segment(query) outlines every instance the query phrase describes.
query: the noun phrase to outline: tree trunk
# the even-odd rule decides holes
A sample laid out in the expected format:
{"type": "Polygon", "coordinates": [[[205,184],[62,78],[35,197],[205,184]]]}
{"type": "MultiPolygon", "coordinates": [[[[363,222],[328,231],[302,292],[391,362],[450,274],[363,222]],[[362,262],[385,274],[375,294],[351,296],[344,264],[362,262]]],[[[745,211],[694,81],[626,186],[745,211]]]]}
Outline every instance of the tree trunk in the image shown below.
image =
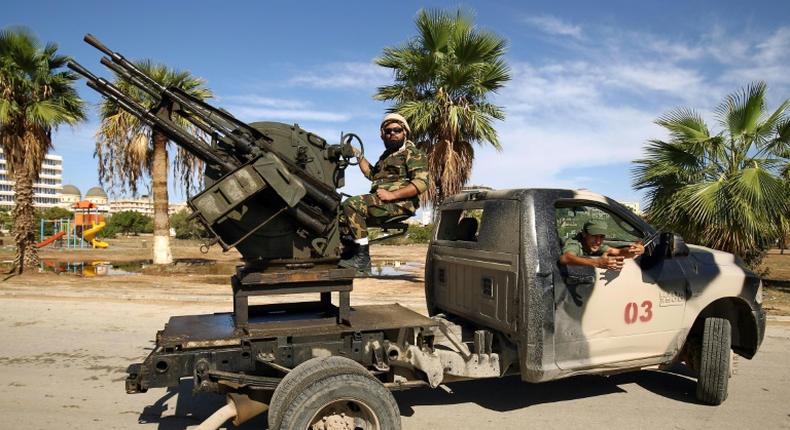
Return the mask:
{"type": "Polygon", "coordinates": [[[25,269],[38,269],[39,262],[36,248],[35,223],[33,199],[33,180],[24,165],[18,165],[14,167],[15,191],[15,206],[12,211],[12,215],[14,218],[14,237],[17,250],[14,262],[14,272],[21,275],[25,269]]]}
{"type": "Polygon", "coordinates": [[[170,248],[169,236],[170,230],[168,211],[168,185],[167,187],[168,171],[167,138],[160,133],[154,132],[153,137],[154,149],[152,170],[154,217],[154,231],[153,264],[168,264],[172,263],[172,256],[170,248]]]}

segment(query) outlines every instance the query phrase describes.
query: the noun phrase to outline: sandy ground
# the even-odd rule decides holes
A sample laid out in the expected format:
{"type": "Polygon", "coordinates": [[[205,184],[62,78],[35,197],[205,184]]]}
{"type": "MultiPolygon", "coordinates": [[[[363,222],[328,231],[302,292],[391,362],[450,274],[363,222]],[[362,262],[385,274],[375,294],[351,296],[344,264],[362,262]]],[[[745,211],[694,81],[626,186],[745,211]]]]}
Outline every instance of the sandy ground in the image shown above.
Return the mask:
{"type": "MultiPolygon", "coordinates": [[[[184,430],[193,427],[222,405],[222,397],[209,395],[192,396],[190,382],[169,390],[156,389],[144,394],[125,395],[123,383],[126,365],[143,360],[152,346],[155,333],[173,315],[225,312],[231,309],[229,277],[238,261],[238,254],[213,251],[201,255],[194,243],[178,243],[173,250],[179,263],[164,271],[149,267],[136,274],[85,277],[47,272],[12,277],[0,285],[0,428],[58,429],[63,428],[95,428],[184,430]],[[219,261],[207,265],[205,259],[219,261]]],[[[717,428],[751,428],[756,423],[765,428],[790,428],[790,372],[785,363],[790,350],[790,324],[773,320],[756,360],[739,360],[738,374],[731,382],[730,397],[724,405],[715,409],[694,402],[694,381],[682,376],[651,372],[639,372],[609,377],[580,377],[537,385],[523,384],[516,378],[450,384],[451,394],[441,390],[415,390],[396,394],[405,429],[456,429],[461,422],[473,428],[522,428],[525,422],[540,428],[717,428]]],[[[399,303],[425,314],[423,286],[424,246],[374,246],[373,257],[386,270],[399,270],[398,275],[356,280],[351,304],[399,303]]],[[[73,261],[144,261],[150,251],[137,238],[106,252],[89,250],[67,252],[46,249],[42,257],[73,261]]],[[[247,429],[265,429],[265,416],[241,427],[247,429]]]]}

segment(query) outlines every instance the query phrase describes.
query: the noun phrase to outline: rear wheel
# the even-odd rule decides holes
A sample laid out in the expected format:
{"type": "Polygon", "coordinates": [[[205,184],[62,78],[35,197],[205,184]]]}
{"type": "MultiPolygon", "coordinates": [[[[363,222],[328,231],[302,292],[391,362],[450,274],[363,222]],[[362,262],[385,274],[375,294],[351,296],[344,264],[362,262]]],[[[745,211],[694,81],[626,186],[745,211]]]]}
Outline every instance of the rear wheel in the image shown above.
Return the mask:
{"type": "Polygon", "coordinates": [[[308,386],[327,377],[342,374],[355,374],[373,379],[368,370],[358,363],[350,359],[339,356],[331,356],[329,357],[317,357],[306,361],[295,368],[284,377],[273,394],[270,404],[268,419],[269,427],[274,430],[280,428],[280,422],[285,411],[295,398],[308,386]]]}
{"type": "Polygon", "coordinates": [[[400,430],[400,414],[395,400],[390,391],[377,380],[359,374],[340,374],[324,378],[307,387],[286,407],[281,421],[280,430],[400,430]]]}
{"type": "Polygon", "coordinates": [[[728,382],[731,372],[732,355],[731,348],[731,325],[727,319],[719,318],[706,318],[704,324],[703,335],[697,363],[699,373],[696,394],[697,399],[704,403],[715,405],[719,405],[727,398],[728,382]]]}

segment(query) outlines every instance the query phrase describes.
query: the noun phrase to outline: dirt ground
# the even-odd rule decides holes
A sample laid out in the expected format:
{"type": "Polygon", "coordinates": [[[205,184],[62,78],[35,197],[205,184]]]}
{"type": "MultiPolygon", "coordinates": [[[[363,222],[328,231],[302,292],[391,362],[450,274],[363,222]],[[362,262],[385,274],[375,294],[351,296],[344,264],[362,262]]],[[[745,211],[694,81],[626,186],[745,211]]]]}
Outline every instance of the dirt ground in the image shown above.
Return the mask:
{"type": "Polygon", "coordinates": [[[777,315],[786,316],[790,315],[790,250],[785,250],[784,254],[780,254],[779,249],[774,249],[769,252],[764,261],[764,264],[768,270],[768,275],[764,281],[765,285],[764,306],[770,315],[777,315]]]}
{"type": "MultiPolygon", "coordinates": [[[[200,242],[174,240],[172,248],[175,264],[164,268],[150,265],[151,251],[151,238],[133,238],[109,240],[111,246],[106,249],[67,249],[43,248],[39,255],[42,262],[40,272],[7,277],[0,284],[0,297],[31,298],[47,297],[76,300],[80,299],[152,303],[219,303],[227,306],[216,311],[229,311],[232,305],[231,298],[230,277],[241,262],[240,255],[235,249],[224,254],[219,247],[213,247],[204,255],[200,250],[200,242]],[[108,270],[107,261],[113,264],[108,270]]],[[[398,302],[419,312],[426,313],[423,288],[425,245],[377,246],[372,249],[374,277],[355,280],[353,295],[355,299],[370,304],[398,302]]],[[[7,247],[0,250],[0,260],[9,268],[14,251],[7,247]]],[[[294,301],[294,296],[282,295],[275,298],[267,298],[267,302],[294,301]]]]}

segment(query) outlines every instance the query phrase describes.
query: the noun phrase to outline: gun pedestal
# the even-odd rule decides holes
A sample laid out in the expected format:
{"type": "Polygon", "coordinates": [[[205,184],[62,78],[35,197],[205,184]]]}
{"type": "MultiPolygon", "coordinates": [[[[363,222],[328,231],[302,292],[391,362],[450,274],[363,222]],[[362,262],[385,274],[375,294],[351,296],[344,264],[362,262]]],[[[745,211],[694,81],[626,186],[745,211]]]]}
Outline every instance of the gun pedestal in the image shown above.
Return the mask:
{"type": "Polygon", "coordinates": [[[237,328],[247,329],[259,322],[267,322],[274,317],[282,321],[284,313],[292,319],[320,319],[333,318],[337,324],[350,324],[350,293],[353,288],[354,270],[334,267],[292,270],[284,269],[261,272],[249,272],[242,266],[237,269],[237,273],[231,279],[233,294],[233,305],[234,321],[237,328]],[[321,296],[319,301],[295,303],[264,304],[251,306],[248,298],[252,296],[269,296],[287,294],[306,294],[317,293],[321,296]],[[334,306],[331,302],[331,295],[335,291],[339,296],[339,306],[334,306]]]}

